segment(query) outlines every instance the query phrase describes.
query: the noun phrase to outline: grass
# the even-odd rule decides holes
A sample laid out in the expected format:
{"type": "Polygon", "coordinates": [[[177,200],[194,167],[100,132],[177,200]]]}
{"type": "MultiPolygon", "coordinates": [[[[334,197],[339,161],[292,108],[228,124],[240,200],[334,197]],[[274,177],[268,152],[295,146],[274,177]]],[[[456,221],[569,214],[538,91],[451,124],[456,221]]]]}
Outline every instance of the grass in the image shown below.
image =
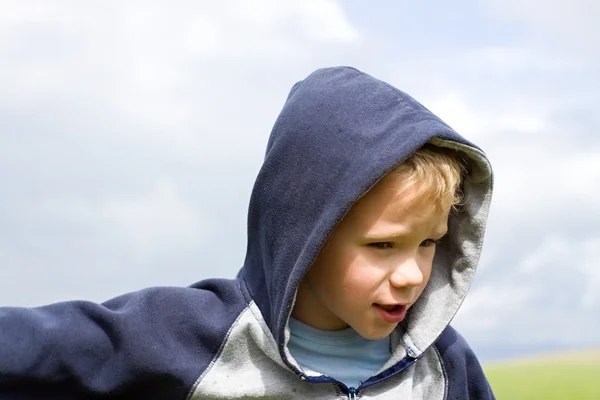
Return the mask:
{"type": "Polygon", "coordinates": [[[600,399],[600,350],[578,352],[544,356],[534,358],[489,364],[485,365],[484,369],[494,392],[498,400],[526,400],[545,399],[549,400],[558,399],[572,399],[577,400],[600,399]]]}

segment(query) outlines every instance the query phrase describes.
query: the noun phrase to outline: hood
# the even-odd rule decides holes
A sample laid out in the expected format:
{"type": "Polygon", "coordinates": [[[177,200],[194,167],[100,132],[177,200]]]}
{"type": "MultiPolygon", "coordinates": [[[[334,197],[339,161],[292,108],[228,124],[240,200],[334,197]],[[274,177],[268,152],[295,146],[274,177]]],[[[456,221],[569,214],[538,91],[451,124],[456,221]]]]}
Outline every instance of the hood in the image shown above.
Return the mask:
{"type": "Polygon", "coordinates": [[[293,86],[269,138],[265,158],[252,191],[248,219],[248,246],[244,264],[238,275],[245,283],[278,345],[279,353],[289,364],[286,346],[288,333],[287,325],[299,283],[315,259],[328,236],[354,203],[388,172],[427,142],[460,151],[467,162],[467,175],[463,183],[464,207],[449,219],[449,233],[438,246],[429,283],[398,329],[402,345],[396,353],[417,357],[433,343],[451,321],[466,296],[478,264],[492,190],[492,171],[484,153],[407,94],[354,68],[341,67],[318,70],[293,86]]]}

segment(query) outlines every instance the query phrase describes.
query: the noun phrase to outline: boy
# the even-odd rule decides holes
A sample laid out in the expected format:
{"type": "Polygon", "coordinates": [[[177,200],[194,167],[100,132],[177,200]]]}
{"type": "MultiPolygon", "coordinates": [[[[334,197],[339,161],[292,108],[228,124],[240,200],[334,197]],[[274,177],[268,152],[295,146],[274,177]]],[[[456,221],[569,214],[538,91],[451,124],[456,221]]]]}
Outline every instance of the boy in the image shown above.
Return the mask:
{"type": "Polygon", "coordinates": [[[477,266],[492,189],[492,172],[484,153],[464,139],[413,99],[385,83],[350,67],[318,70],[293,87],[269,139],[266,156],[252,192],[248,221],[248,244],[245,262],[235,280],[203,280],[188,288],[153,288],[115,298],[100,305],[86,302],[70,302],[33,309],[0,309],[0,399],[77,399],[97,396],[113,399],[216,399],[251,398],[478,399],[492,399],[493,395],[476,358],[464,340],[448,325],[465,297],[477,266]]]}

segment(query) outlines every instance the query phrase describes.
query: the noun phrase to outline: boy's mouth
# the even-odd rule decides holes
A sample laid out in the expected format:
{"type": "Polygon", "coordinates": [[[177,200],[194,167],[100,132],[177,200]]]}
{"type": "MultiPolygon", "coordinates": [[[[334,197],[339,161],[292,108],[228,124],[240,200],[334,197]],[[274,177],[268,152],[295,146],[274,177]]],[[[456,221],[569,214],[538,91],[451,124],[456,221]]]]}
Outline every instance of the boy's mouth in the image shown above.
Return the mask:
{"type": "Polygon", "coordinates": [[[386,305],[376,304],[376,306],[377,306],[385,310],[385,311],[392,312],[403,306],[398,304],[390,305],[386,305]]]}
{"type": "Polygon", "coordinates": [[[376,308],[383,320],[389,323],[398,323],[402,321],[406,316],[407,306],[398,304],[387,305],[374,303],[374,307],[376,308]]]}

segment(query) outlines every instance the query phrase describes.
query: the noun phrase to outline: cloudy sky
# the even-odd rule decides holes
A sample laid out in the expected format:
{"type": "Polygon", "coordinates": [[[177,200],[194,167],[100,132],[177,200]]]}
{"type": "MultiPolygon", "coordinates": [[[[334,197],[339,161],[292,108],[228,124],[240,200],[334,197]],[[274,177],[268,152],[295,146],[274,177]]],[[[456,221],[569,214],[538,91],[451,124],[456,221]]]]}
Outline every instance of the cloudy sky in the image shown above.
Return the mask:
{"type": "Polygon", "coordinates": [[[489,154],[496,176],[495,194],[479,276],[455,323],[484,360],[561,348],[600,346],[600,88],[600,3],[590,0],[548,1],[540,8],[537,0],[429,1],[237,1],[60,1],[0,0],[0,305],[33,306],[68,299],[104,300],[121,293],[155,285],[187,285],[206,277],[233,277],[244,260],[247,204],[270,130],[291,85],[318,67],[337,65],[353,65],[410,93],[489,154]]]}

